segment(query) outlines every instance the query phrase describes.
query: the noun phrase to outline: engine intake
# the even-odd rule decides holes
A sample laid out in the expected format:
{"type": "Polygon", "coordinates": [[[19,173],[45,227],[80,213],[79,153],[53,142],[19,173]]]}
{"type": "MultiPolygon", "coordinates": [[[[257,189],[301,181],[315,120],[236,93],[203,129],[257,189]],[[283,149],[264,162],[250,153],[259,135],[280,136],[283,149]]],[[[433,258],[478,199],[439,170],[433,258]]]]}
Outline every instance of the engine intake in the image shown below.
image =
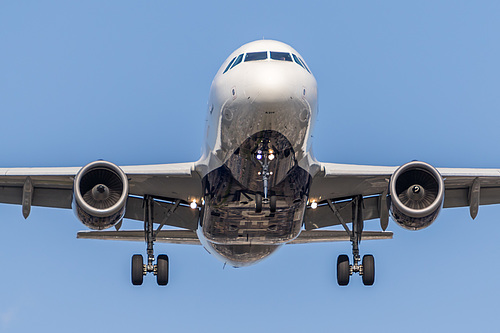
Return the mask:
{"type": "Polygon", "coordinates": [[[103,161],[95,161],[84,166],[77,174],[74,181],[74,192],[73,207],[76,215],[83,224],[92,229],[100,230],[109,228],[117,224],[124,217],[128,192],[128,180],[124,172],[117,166],[111,162],[103,161]]]}
{"type": "Polygon", "coordinates": [[[424,162],[416,161],[405,164],[397,169],[391,177],[389,187],[389,192],[391,196],[390,212],[394,220],[404,228],[411,230],[419,230],[428,227],[437,217],[441,209],[444,199],[444,183],[443,179],[437,170],[432,166],[424,162]]]}

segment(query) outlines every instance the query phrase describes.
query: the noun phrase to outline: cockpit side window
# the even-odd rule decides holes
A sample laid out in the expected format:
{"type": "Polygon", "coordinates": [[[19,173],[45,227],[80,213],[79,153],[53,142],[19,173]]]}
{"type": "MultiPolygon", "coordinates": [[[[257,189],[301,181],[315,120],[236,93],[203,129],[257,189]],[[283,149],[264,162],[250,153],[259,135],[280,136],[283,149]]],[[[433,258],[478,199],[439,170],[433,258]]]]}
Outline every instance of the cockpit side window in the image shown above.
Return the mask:
{"type": "Polygon", "coordinates": [[[305,69],[310,73],[311,73],[303,61],[298,57],[294,54],[292,54],[293,57],[296,63],[303,67],[305,69]]]}
{"type": "Polygon", "coordinates": [[[224,74],[227,72],[235,60],[236,58],[235,56],[230,62],[225,69],[223,73],[224,74]]]}
{"type": "Polygon", "coordinates": [[[271,51],[270,53],[271,59],[275,60],[286,61],[292,62],[292,59],[289,53],[283,52],[275,52],[271,51]]]}
{"type": "Polygon", "coordinates": [[[298,64],[305,69],[305,68],[304,66],[295,54],[292,54],[294,61],[298,64]]]}
{"type": "Polygon", "coordinates": [[[305,63],[300,57],[299,59],[305,68],[309,73],[311,73],[309,69],[305,63]]]}
{"type": "Polygon", "coordinates": [[[243,56],[243,54],[240,54],[236,59],[230,68],[231,69],[235,67],[237,65],[242,62],[243,56]]]}
{"type": "Polygon", "coordinates": [[[267,51],[263,51],[265,52],[257,52],[247,53],[245,57],[245,62],[250,61],[254,61],[263,60],[267,59],[267,51]]]}

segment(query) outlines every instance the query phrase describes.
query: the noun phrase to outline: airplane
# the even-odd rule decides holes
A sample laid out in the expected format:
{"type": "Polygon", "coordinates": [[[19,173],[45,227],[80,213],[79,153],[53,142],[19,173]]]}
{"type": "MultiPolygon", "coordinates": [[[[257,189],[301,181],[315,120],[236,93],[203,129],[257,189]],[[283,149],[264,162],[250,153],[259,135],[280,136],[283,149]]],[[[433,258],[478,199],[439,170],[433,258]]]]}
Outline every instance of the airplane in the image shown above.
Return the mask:
{"type": "Polygon", "coordinates": [[[442,208],[468,207],[472,218],[476,218],[480,205],[500,204],[500,169],[437,168],[423,161],[412,161],[400,166],[380,166],[327,163],[316,161],[312,151],[312,134],[318,111],[317,81],[302,56],[288,44],[272,40],[259,40],[245,44],[236,50],[225,60],[213,79],[208,105],[206,133],[202,156],[196,162],[165,164],[118,166],[108,161],[98,160],[81,167],[27,168],[0,168],[0,203],[21,205],[24,218],[29,217],[32,206],[72,209],[76,216],[90,230],[78,232],[77,237],[83,239],[145,241],[147,261],[139,254],[132,255],[131,278],[133,285],[142,285],[144,276],[150,273],[156,275],[158,285],[167,285],[169,278],[169,258],[162,253],[155,258],[154,242],[202,245],[208,252],[226,264],[236,267],[252,265],[266,258],[286,244],[346,241],[351,242],[352,260],[345,254],[339,255],[337,262],[337,284],[345,287],[353,274],[360,274],[364,285],[373,285],[375,278],[375,258],[368,254],[361,258],[359,248],[361,240],[392,239],[393,233],[387,230],[390,215],[399,226],[409,230],[421,230],[434,222],[442,208]],[[144,227],[138,230],[121,230],[123,219],[139,221],[144,227]],[[381,231],[366,231],[364,225],[367,220],[379,220],[381,231]],[[332,230],[333,225],[343,229],[332,230]]]}

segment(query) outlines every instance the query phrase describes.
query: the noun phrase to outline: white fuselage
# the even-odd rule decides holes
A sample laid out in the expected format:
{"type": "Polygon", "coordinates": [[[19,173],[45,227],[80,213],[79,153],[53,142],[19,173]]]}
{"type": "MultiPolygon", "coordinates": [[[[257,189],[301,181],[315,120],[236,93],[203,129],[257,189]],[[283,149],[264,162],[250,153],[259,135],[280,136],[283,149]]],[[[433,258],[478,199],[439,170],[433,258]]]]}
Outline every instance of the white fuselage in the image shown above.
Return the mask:
{"type": "Polygon", "coordinates": [[[235,266],[244,266],[258,261],[272,252],[266,246],[277,247],[297,237],[300,232],[307,196],[309,167],[314,159],[311,153],[311,142],[312,130],[317,114],[317,83],[299,54],[287,44],[269,40],[262,40],[245,44],[230,55],[223,64],[213,80],[210,92],[208,116],[204,153],[198,164],[205,181],[205,213],[198,234],[207,249],[222,260],[235,266]],[[276,194],[278,205],[276,214],[267,212],[255,213],[253,199],[256,193],[263,193],[266,198],[268,191],[276,194]],[[263,189],[262,174],[262,163],[256,157],[257,151],[274,152],[276,158],[269,162],[269,188],[263,189]],[[251,248],[262,247],[255,256],[240,260],[224,253],[220,248],[225,246],[239,247],[238,252],[248,252],[251,248]],[[304,180],[303,188],[289,190],[296,182],[295,177],[304,180]],[[235,237],[225,237],[233,231],[235,237]],[[274,230],[282,228],[281,233],[274,230]]]}

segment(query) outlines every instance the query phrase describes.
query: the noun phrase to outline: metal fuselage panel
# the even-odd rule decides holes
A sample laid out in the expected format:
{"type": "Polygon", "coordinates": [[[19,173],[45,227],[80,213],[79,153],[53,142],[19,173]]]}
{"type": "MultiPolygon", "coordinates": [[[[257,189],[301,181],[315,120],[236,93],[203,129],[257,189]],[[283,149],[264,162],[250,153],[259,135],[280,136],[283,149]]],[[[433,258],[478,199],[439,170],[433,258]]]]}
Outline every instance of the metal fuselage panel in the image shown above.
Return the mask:
{"type": "Polygon", "coordinates": [[[297,63],[266,59],[259,61],[243,62],[223,74],[228,63],[237,55],[248,52],[271,51],[298,53],[286,44],[273,41],[257,41],[243,46],[232,54],[224,63],[214,79],[210,94],[205,152],[199,164],[204,166],[201,171],[204,187],[204,202],[198,235],[207,250],[223,261],[237,267],[252,264],[268,256],[281,245],[296,238],[300,234],[311,178],[308,167],[313,159],[310,152],[312,126],[317,114],[317,90],[315,78],[297,63]],[[256,212],[256,195],[264,193],[276,197],[276,211],[272,212],[266,204],[261,212],[256,212]],[[275,157],[268,161],[269,174],[268,185],[264,192],[263,163],[256,157],[259,150],[267,152],[272,151],[275,157]]]}

